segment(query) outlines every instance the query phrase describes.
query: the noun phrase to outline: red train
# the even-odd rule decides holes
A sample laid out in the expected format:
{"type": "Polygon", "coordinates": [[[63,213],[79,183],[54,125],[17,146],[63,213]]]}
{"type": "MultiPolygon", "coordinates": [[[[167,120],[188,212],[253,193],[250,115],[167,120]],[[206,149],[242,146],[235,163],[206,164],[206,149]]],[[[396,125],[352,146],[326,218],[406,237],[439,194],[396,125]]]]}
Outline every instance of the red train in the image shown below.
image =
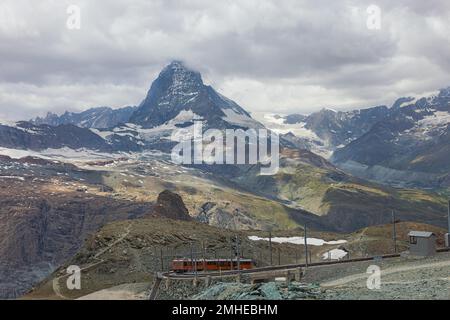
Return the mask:
{"type": "MultiPolygon", "coordinates": [[[[176,259],[172,261],[172,271],[177,273],[194,272],[195,270],[199,272],[204,271],[219,271],[234,270],[238,270],[238,263],[237,259],[229,260],[231,259],[214,259],[196,260],[195,262],[190,259],[176,259]]],[[[254,266],[254,262],[250,259],[240,259],[239,264],[241,270],[252,269],[254,266]]]]}

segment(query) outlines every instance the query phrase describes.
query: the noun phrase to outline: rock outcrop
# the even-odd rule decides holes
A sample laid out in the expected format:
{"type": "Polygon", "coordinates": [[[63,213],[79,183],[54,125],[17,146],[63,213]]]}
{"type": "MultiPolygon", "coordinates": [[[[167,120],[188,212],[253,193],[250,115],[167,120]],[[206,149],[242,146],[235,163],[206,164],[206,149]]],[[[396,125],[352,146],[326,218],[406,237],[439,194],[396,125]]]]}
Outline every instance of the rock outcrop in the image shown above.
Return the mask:
{"type": "Polygon", "coordinates": [[[153,209],[152,215],[154,215],[171,218],[179,220],[191,220],[189,212],[180,196],[168,190],[166,190],[158,195],[157,202],[153,209]]]}

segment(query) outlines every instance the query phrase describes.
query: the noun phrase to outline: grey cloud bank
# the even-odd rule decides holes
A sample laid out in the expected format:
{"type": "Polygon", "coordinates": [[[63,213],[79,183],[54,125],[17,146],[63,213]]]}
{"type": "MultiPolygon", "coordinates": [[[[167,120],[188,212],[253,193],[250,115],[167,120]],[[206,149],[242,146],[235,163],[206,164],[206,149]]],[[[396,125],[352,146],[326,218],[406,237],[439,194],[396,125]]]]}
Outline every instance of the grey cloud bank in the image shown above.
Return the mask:
{"type": "Polygon", "coordinates": [[[61,1],[3,0],[0,6],[0,119],[25,119],[51,111],[77,110],[106,105],[114,107],[139,103],[144,96],[151,82],[163,66],[171,60],[178,59],[202,72],[206,81],[250,111],[310,112],[325,106],[342,109],[392,103],[397,96],[419,94],[450,85],[450,4],[446,0],[422,1],[311,1],[179,1],[110,0],[91,1],[83,0],[61,1]],[[381,7],[381,30],[370,30],[366,27],[367,15],[366,9],[371,3],[381,7]],[[67,7],[73,3],[81,7],[81,30],[66,29],[67,7]]]}

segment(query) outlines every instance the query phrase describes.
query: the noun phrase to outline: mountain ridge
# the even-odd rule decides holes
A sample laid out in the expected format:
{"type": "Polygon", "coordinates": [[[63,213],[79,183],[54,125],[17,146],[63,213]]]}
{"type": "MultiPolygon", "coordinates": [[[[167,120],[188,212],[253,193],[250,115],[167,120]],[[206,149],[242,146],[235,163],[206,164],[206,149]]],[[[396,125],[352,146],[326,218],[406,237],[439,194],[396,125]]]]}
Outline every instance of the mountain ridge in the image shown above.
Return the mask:
{"type": "Polygon", "coordinates": [[[380,181],[392,180],[392,183],[402,184],[402,179],[409,185],[436,187],[449,187],[447,176],[450,174],[450,166],[447,160],[450,155],[450,88],[440,89],[439,94],[417,99],[404,101],[398,100],[385,120],[376,124],[366,133],[346,146],[335,151],[331,160],[339,166],[363,178],[370,178],[380,181]],[[416,177],[412,178],[416,172],[430,175],[424,179],[416,177]]]}
{"type": "Polygon", "coordinates": [[[45,117],[37,117],[29,121],[35,125],[47,125],[56,126],[70,124],[85,128],[104,129],[115,127],[121,123],[126,123],[137,108],[137,107],[126,106],[118,109],[113,109],[110,107],[100,107],[92,108],[79,112],[66,112],[60,115],[50,112],[49,111],[45,117]]]}

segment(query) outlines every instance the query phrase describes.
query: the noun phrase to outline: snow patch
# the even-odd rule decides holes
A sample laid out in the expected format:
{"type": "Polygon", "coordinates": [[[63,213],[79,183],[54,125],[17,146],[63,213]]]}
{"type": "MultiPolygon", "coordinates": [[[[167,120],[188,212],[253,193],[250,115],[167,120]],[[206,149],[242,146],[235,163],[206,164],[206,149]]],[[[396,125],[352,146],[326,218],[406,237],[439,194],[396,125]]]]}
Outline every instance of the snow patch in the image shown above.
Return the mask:
{"type": "Polygon", "coordinates": [[[322,259],[327,260],[340,260],[348,255],[348,252],[344,251],[346,250],[338,249],[333,249],[328,251],[322,255],[322,259]]]}
{"type": "Polygon", "coordinates": [[[450,123],[450,113],[449,113],[445,111],[437,111],[432,115],[430,115],[425,117],[421,120],[418,121],[419,125],[419,126],[424,127],[437,126],[444,125],[450,123]]]}
{"type": "MultiPolygon", "coordinates": [[[[305,243],[305,238],[303,237],[274,237],[270,240],[275,243],[288,243],[300,245],[304,245],[305,243]]],[[[348,242],[345,240],[326,241],[322,239],[314,238],[307,238],[307,244],[315,246],[332,245],[343,244],[348,242]]],[[[254,241],[269,241],[269,238],[263,238],[256,236],[248,236],[249,240],[254,241]]]]}
{"type": "Polygon", "coordinates": [[[16,180],[25,181],[25,178],[24,177],[14,176],[0,176],[0,179],[11,179],[16,180]]]}
{"type": "Polygon", "coordinates": [[[192,131],[192,126],[181,128],[177,126],[191,122],[202,120],[202,117],[191,110],[182,110],[177,116],[164,124],[153,128],[146,129],[136,124],[128,123],[120,127],[114,128],[113,131],[108,131],[93,129],[90,130],[105,140],[110,139],[113,135],[126,136],[137,139],[139,145],[144,145],[143,141],[150,141],[156,138],[163,139],[169,139],[171,133],[175,130],[179,131],[181,135],[185,135],[191,131],[192,131]]]}
{"type": "Polygon", "coordinates": [[[226,117],[222,117],[223,120],[231,124],[237,125],[239,126],[252,128],[259,127],[256,121],[250,117],[244,114],[241,114],[230,108],[231,109],[222,109],[222,110],[226,117]]]}

